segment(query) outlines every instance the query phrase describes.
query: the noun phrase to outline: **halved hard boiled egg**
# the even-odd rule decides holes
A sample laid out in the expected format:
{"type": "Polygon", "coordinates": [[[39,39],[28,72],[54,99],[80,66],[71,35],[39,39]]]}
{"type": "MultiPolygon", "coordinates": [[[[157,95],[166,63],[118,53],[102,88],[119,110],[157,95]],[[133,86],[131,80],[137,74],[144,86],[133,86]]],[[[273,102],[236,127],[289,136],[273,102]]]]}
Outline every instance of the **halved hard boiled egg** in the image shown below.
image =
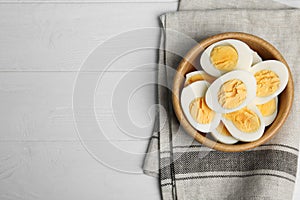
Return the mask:
{"type": "Polygon", "coordinates": [[[218,127],[211,131],[212,136],[218,141],[223,143],[226,144],[234,144],[238,142],[238,140],[236,138],[232,137],[232,136],[228,130],[222,122],[221,121],[219,125],[218,126],[218,127]]]}
{"type": "Polygon", "coordinates": [[[279,95],[285,88],[288,82],[289,74],[287,67],[281,62],[276,60],[267,60],[269,61],[264,61],[257,64],[253,66],[250,70],[253,74],[256,80],[257,87],[256,94],[255,104],[263,104],[269,101],[279,95]]]}
{"type": "Polygon", "coordinates": [[[256,105],[259,110],[260,111],[265,122],[265,126],[269,126],[275,119],[277,115],[278,109],[278,97],[275,97],[266,103],[258,105],[256,105]]]}
{"type": "Polygon", "coordinates": [[[232,136],[237,139],[244,142],[250,142],[258,140],[263,135],[265,128],[265,123],[261,114],[257,107],[252,105],[249,105],[237,111],[230,113],[224,114],[222,120],[224,124],[232,136]]]}
{"type": "Polygon", "coordinates": [[[233,70],[247,70],[251,67],[253,60],[253,52],[246,43],[238,40],[232,39],[226,39],[228,40],[223,40],[213,44],[206,49],[202,54],[200,58],[200,63],[205,72],[213,76],[218,77],[223,74],[233,70]]]}
{"type": "Polygon", "coordinates": [[[197,81],[183,88],[181,95],[181,106],[184,113],[187,119],[192,126],[196,129],[202,132],[207,133],[217,127],[219,123],[221,118],[221,114],[217,113],[209,108],[206,103],[205,98],[205,94],[209,85],[209,83],[205,81],[197,81]]]}
{"type": "Polygon", "coordinates": [[[208,107],[218,113],[226,113],[233,112],[242,108],[249,104],[255,98],[256,90],[256,81],[254,77],[250,72],[242,70],[236,70],[226,74],[214,81],[208,89],[206,93],[205,98],[208,107]]]}
{"type": "Polygon", "coordinates": [[[212,76],[211,76],[205,72],[203,71],[192,71],[194,72],[189,72],[191,73],[186,74],[186,78],[184,86],[185,85],[186,86],[194,82],[199,81],[206,81],[210,83],[212,83],[216,78],[212,76]]]}

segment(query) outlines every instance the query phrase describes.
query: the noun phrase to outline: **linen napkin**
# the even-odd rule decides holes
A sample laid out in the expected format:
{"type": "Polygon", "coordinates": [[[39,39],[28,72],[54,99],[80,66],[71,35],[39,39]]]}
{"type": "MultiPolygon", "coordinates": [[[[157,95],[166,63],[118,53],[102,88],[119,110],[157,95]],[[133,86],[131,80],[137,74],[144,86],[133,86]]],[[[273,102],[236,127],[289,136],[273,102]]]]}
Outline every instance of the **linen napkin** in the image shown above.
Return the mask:
{"type": "Polygon", "coordinates": [[[251,200],[285,200],[292,199],[297,170],[297,159],[298,159],[300,112],[299,108],[300,94],[299,80],[300,76],[300,17],[300,10],[288,6],[271,0],[256,0],[252,1],[230,0],[225,1],[219,0],[180,0],[179,11],[162,15],[160,19],[164,30],[161,37],[161,49],[159,53],[158,80],[158,103],[160,107],[148,149],[143,168],[146,174],[159,177],[162,199],[167,200],[210,200],[219,199],[240,200],[244,199],[251,200]],[[253,34],[263,38],[271,43],[283,54],[291,69],[295,86],[295,95],[292,110],[288,119],[275,137],[266,144],[249,151],[237,153],[228,153],[211,150],[203,146],[195,141],[181,129],[172,108],[170,88],[173,80],[174,72],[182,58],[172,52],[187,52],[195,43],[185,43],[180,34],[186,35],[197,41],[222,32],[244,32],[253,34]]]}

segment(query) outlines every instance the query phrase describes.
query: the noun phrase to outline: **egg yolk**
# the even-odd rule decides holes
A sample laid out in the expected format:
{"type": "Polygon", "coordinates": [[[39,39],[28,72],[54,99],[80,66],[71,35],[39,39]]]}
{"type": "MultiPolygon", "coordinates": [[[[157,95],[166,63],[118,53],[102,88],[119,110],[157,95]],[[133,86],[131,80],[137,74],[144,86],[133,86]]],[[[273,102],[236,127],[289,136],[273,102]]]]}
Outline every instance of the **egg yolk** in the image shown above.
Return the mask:
{"type": "Polygon", "coordinates": [[[236,68],[236,67],[238,60],[238,54],[234,47],[233,47],[229,45],[226,45],[222,46],[218,46],[213,48],[210,55],[210,59],[213,65],[219,70],[226,71],[230,71],[236,68]]]}
{"type": "Polygon", "coordinates": [[[256,113],[249,109],[245,107],[243,109],[230,113],[224,115],[225,118],[232,121],[232,122],[239,130],[243,132],[248,133],[254,132],[258,130],[260,126],[260,122],[259,118],[256,113]]]}
{"type": "Polygon", "coordinates": [[[273,99],[268,102],[264,104],[258,105],[257,106],[263,116],[269,116],[273,114],[276,110],[276,101],[277,100],[273,99]]]}
{"type": "Polygon", "coordinates": [[[224,83],[221,87],[218,93],[218,100],[220,104],[223,108],[230,109],[236,108],[242,104],[246,98],[247,94],[247,90],[245,84],[241,81],[237,79],[233,79],[224,83]]]}
{"type": "Polygon", "coordinates": [[[256,95],[259,97],[264,97],[268,96],[272,94],[278,89],[280,84],[280,80],[277,74],[274,72],[270,70],[262,70],[257,72],[256,72],[254,76],[255,76],[257,84],[257,90],[256,95]]]}
{"type": "Polygon", "coordinates": [[[207,74],[198,74],[191,76],[187,81],[186,85],[184,86],[186,86],[193,83],[197,81],[206,81],[210,83],[212,83],[216,78],[213,77],[207,74]]]}
{"type": "Polygon", "coordinates": [[[189,107],[190,113],[194,120],[199,123],[202,124],[209,124],[212,120],[215,114],[215,112],[210,109],[207,105],[204,98],[202,97],[196,99],[191,102],[189,107]]]}
{"type": "Polygon", "coordinates": [[[221,122],[216,129],[219,133],[225,136],[231,136],[230,132],[229,132],[223,123],[221,122]]]}

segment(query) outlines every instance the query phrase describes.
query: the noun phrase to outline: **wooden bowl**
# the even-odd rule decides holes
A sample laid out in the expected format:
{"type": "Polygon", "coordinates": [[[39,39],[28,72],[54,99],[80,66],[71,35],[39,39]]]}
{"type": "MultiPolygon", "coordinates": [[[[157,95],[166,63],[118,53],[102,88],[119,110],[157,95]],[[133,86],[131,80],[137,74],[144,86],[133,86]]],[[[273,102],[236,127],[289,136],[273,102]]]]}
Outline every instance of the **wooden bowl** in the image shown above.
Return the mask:
{"type": "Polygon", "coordinates": [[[240,152],[254,148],[265,143],[273,137],[282,126],[287,118],[291,109],[294,95],[294,89],[292,75],[287,63],[278,50],[266,41],[256,36],[244,33],[232,32],[215,35],[202,41],[189,51],[179,64],[176,74],[174,78],[172,99],[174,110],[181,126],[185,129],[185,131],[193,137],[200,143],[216,150],[227,152],[240,152]],[[289,71],[289,79],[286,89],[279,95],[278,112],[276,119],[270,126],[266,127],[264,135],[257,141],[245,143],[240,142],[236,144],[230,145],[217,142],[208,138],[205,134],[200,132],[193,128],[187,120],[180,105],[180,98],[185,79],[186,74],[200,68],[199,60],[202,53],[206,48],[212,44],[225,39],[236,39],[245,42],[265,60],[273,59],[283,62],[287,67],[289,71]]]}

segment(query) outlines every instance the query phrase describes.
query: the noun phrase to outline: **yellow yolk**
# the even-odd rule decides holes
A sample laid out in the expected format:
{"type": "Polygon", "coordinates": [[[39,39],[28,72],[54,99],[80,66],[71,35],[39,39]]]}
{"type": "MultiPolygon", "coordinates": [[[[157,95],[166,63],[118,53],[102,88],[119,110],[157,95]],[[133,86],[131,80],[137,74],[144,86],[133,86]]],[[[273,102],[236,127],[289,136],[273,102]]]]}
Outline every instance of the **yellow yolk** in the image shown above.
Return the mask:
{"type": "Polygon", "coordinates": [[[191,76],[187,81],[186,85],[184,86],[186,86],[193,83],[197,81],[206,81],[210,83],[212,83],[216,78],[213,77],[207,74],[198,74],[191,76]]]}
{"type": "Polygon", "coordinates": [[[189,107],[190,113],[194,120],[199,123],[202,124],[209,124],[212,120],[215,114],[215,112],[210,109],[207,105],[203,97],[195,99],[191,102],[189,107]]]}
{"type": "Polygon", "coordinates": [[[223,84],[218,93],[218,100],[220,104],[223,108],[230,109],[236,108],[242,104],[246,98],[247,94],[247,90],[245,84],[241,81],[237,79],[233,79],[228,81],[223,84]]]}
{"type": "Polygon", "coordinates": [[[233,47],[229,45],[226,45],[222,46],[218,46],[213,48],[210,55],[210,59],[213,65],[219,70],[226,71],[230,71],[236,68],[236,67],[238,60],[238,54],[234,47],[233,47]]]}
{"type": "Polygon", "coordinates": [[[240,131],[248,133],[254,132],[258,130],[260,126],[260,122],[259,118],[256,113],[252,111],[245,107],[243,109],[230,113],[224,115],[226,119],[231,120],[232,122],[240,131]]]}
{"type": "Polygon", "coordinates": [[[219,133],[225,136],[231,136],[230,132],[229,132],[223,123],[221,122],[216,129],[219,133]]]}
{"type": "Polygon", "coordinates": [[[273,99],[268,102],[264,104],[258,105],[257,106],[263,116],[269,116],[273,114],[276,110],[276,101],[277,100],[273,99]]]}
{"type": "Polygon", "coordinates": [[[255,76],[257,84],[257,90],[256,95],[259,97],[264,97],[268,96],[272,94],[278,89],[280,84],[280,80],[277,74],[270,70],[263,70],[256,72],[254,76],[255,76]]]}

